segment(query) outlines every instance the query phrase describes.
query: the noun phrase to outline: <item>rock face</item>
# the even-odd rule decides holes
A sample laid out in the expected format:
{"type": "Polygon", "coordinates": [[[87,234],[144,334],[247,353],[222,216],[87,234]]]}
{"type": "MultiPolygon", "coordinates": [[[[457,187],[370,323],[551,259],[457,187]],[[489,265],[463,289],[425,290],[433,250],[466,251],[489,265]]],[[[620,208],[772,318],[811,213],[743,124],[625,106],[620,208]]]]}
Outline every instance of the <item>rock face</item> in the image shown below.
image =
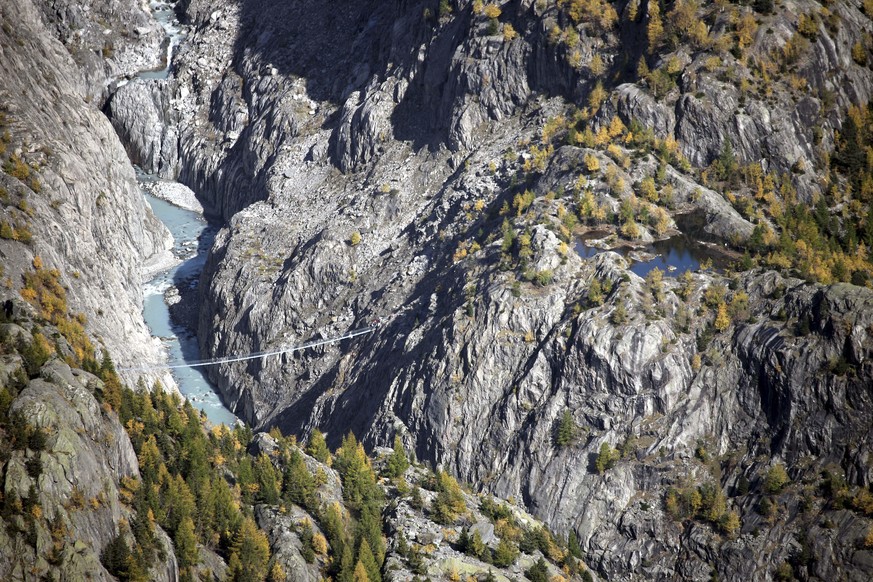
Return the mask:
{"type": "MultiPolygon", "coordinates": [[[[59,576],[66,579],[114,580],[100,563],[101,552],[116,534],[118,521],[130,518],[130,511],[120,503],[119,484],[124,478],[139,478],[137,458],[127,434],[114,415],[106,412],[92,395],[103,386],[98,378],[54,359],[43,366],[38,377],[26,383],[5,412],[32,433],[40,430],[43,439],[32,437],[26,442],[4,443],[1,470],[4,501],[3,527],[0,531],[0,576],[6,580],[24,580],[36,576],[59,576]]],[[[168,537],[164,542],[166,558],[153,570],[160,580],[176,580],[178,570],[168,537]]],[[[10,377],[28,378],[20,368],[23,364],[17,357],[3,362],[3,372],[10,377]]],[[[3,338],[27,336],[28,332],[13,324],[2,324],[3,338]]]]}
{"type": "MultiPolygon", "coordinates": [[[[160,343],[151,339],[142,317],[142,282],[150,260],[169,247],[168,233],[150,211],[135,180],[134,171],[112,127],[100,109],[105,98],[127,76],[158,63],[163,31],[140,4],[114,1],[76,3],[28,1],[0,3],[0,104],[2,224],[0,251],[4,281],[0,295],[4,305],[0,370],[4,430],[17,426],[17,438],[4,431],[0,460],[3,506],[0,534],[0,579],[115,580],[101,565],[101,553],[132,513],[122,503],[121,482],[139,476],[136,455],[116,416],[98,403],[93,394],[103,389],[99,379],[56,358],[28,374],[21,354],[38,329],[68,361],[82,361],[88,341],[97,348],[96,357],[110,350],[120,366],[140,366],[164,359],[160,343]]],[[[156,580],[177,581],[178,567],[168,536],[156,528],[164,551],[151,572],[156,580]]],[[[124,377],[133,386],[139,375],[128,374],[124,377]]],[[[159,378],[172,387],[169,375],[159,378]]]]}
{"type": "MultiPolygon", "coordinates": [[[[788,562],[798,576],[869,576],[870,549],[835,539],[863,539],[867,521],[816,492],[801,503],[804,483],[814,483],[828,466],[856,488],[870,486],[871,342],[871,291],[860,287],[816,285],[758,270],[736,275],[699,271],[687,284],[669,276],[657,292],[613,253],[584,258],[572,252],[558,205],[578,204],[589,191],[598,211],[619,215],[643,193],[642,181],[654,176],[671,191],[670,212],[702,210],[707,236],[722,242],[748,239],[755,226],[707,183],[703,169],[721,156],[783,173],[801,200],[821,192],[816,176],[849,102],[865,102],[873,93],[870,73],[843,49],[861,41],[871,25],[853,4],[838,2],[831,9],[840,26],[821,26],[791,70],[800,81],[738,86],[735,74],[750,82],[755,60],[789,49],[799,11],[818,7],[798,2],[768,17],[737,57],[721,50],[717,64],[681,48],[670,62],[648,62],[665,77],[634,78],[639,49],[648,15],[610,27],[579,26],[573,53],[567,15],[549,2],[504,3],[499,21],[474,12],[471,2],[450,2],[452,14],[437,14],[424,2],[357,2],[337,10],[320,2],[207,3],[193,0],[184,7],[192,30],[169,84],[119,91],[112,122],[137,137],[137,102],[157,121],[136,148],[152,167],[163,168],[197,192],[207,210],[226,219],[203,274],[199,335],[205,356],[245,354],[332,337],[378,322],[372,335],[272,358],[219,366],[210,371],[230,408],[256,426],[304,435],[319,426],[335,444],[349,429],[373,446],[399,434],[419,457],[446,468],[478,489],[517,499],[557,531],[577,533],[587,562],[609,579],[709,579],[713,570],[725,580],[764,579],[788,562]],[[687,492],[709,484],[732,496],[718,516],[669,510],[670,487],[687,492]],[[593,113],[592,132],[551,147],[547,129],[593,113]],[[634,139],[613,120],[660,140],[658,156],[624,146],[634,139]],[[783,461],[795,486],[768,493],[763,475],[783,461]],[[622,81],[598,96],[596,68],[603,68],[622,81]],[[606,152],[595,147],[599,132],[625,140],[606,152]],[[567,412],[573,435],[559,445],[555,432],[567,412]],[[721,301],[735,310],[727,324],[713,325],[721,301]],[[601,301],[590,298],[593,282],[608,288],[601,301]],[[822,552],[819,559],[801,561],[811,547],[822,552]],[[505,264],[512,253],[525,254],[517,266],[505,264]],[[517,220],[515,238],[502,225],[517,220]],[[727,527],[732,510],[740,525],[727,527]]],[[[639,241],[662,237],[679,219],[668,217],[665,231],[641,223],[639,241]]],[[[712,34],[735,30],[727,15],[714,15],[712,34]]]]}
{"type": "MultiPolygon", "coordinates": [[[[439,498],[446,495],[445,478],[417,464],[392,477],[385,475],[392,450],[381,448],[374,451],[372,467],[379,476],[377,484],[381,501],[383,527],[375,553],[385,558],[382,570],[385,580],[410,580],[420,576],[429,576],[433,579],[459,577],[481,579],[489,573],[502,582],[522,577],[540,559],[549,577],[571,571],[576,577],[587,569],[574,558],[569,556],[565,545],[551,537],[540,522],[518,506],[487,495],[464,493],[455,481],[451,517],[438,517],[439,498]],[[501,559],[497,548],[510,543],[510,557],[501,559]],[[556,564],[564,561],[568,570],[562,571],[556,564]],[[468,540],[476,537],[475,545],[468,540]]],[[[328,544],[349,543],[331,533],[329,519],[325,517],[331,511],[343,512],[353,508],[349,493],[353,480],[346,475],[344,488],[337,473],[329,466],[297,450],[294,454],[302,454],[309,474],[326,476],[314,489],[315,501],[303,507],[287,501],[280,506],[258,505],[254,512],[258,525],[267,534],[273,555],[273,561],[290,580],[300,582],[317,582],[331,565],[325,550],[332,552],[335,568],[339,549],[328,544]],[[304,531],[308,527],[310,537],[306,542],[304,531]]],[[[271,448],[257,447],[253,450],[270,455],[281,469],[287,457],[271,448]]]]}
{"type": "MultiPolygon", "coordinates": [[[[110,3],[84,14],[81,6],[52,5],[55,17],[44,16],[49,7],[38,2],[3,2],[0,63],[4,85],[0,88],[6,156],[13,154],[25,164],[16,176],[0,172],[0,185],[4,189],[3,220],[30,232],[30,243],[4,236],[0,246],[8,284],[0,293],[4,299],[18,296],[23,274],[32,271],[34,258],[38,255],[46,269],[59,269],[61,285],[66,286],[71,313],[84,313],[92,333],[110,347],[125,347],[117,351],[121,365],[158,361],[162,356],[160,346],[152,341],[141,316],[143,264],[170,246],[166,229],[154,218],[138,187],[132,168],[111,125],[98,108],[98,96],[111,81],[145,63],[145,50],[158,50],[152,32],[143,32],[142,44],[134,43],[135,33],[116,48],[119,65],[106,61],[106,70],[93,63],[84,47],[78,53],[70,43],[90,43],[87,36],[105,11],[105,26],[120,22],[132,27],[146,17],[142,10],[110,3]],[[69,38],[59,34],[58,28],[72,31],[69,38]],[[77,63],[76,54],[85,60],[77,63]],[[88,17],[87,25],[79,19],[88,17]]],[[[108,42],[115,36],[104,35],[108,42]]]]}
{"type": "Polygon", "coordinates": [[[107,105],[109,116],[130,157],[130,161],[149,173],[165,178],[171,178],[178,174],[179,169],[178,154],[178,137],[174,126],[168,118],[171,109],[166,80],[137,78],[123,86],[113,93],[107,105]]]}
{"type": "Polygon", "coordinates": [[[33,11],[28,18],[37,16],[45,26],[44,31],[62,45],[75,63],[82,77],[77,83],[87,100],[102,103],[122,78],[131,76],[143,69],[153,68],[159,64],[160,46],[164,39],[163,30],[153,18],[146,4],[116,0],[100,0],[74,3],[37,1],[31,4],[33,11]]]}

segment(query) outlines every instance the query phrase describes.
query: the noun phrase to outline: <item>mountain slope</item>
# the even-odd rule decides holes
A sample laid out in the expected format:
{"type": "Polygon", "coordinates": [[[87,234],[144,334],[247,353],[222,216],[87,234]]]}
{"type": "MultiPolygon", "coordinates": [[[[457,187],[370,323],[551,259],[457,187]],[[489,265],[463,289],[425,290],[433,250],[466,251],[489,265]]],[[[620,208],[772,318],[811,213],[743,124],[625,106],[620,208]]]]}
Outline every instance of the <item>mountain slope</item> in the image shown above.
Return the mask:
{"type": "MultiPolygon", "coordinates": [[[[861,7],[849,2],[759,4],[533,2],[215,3],[189,2],[184,9],[195,31],[177,62],[176,80],[159,89],[174,110],[162,117],[179,138],[141,146],[180,161],[174,171],[226,220],[204,274],[199,334],[206,355],[247,353],[339,334],[380,320],[373,336],[261,362],[220,366],[212,373],[228,404],[253,424],[303,435],[321,427],[334,445],[349,428],[369,445],[385,444],[397,433],[420,457],[442,466],[480,490],[516,497],[558,532],[578,535],[587,562],[612,579],[707,579],[713,568],[722,579],[764,578],[788,570],[798,577],[869,576],[868,519],[871,383],[870,196],[866,188],[871,21],[861,7]],[[669,238],[682,229],[722,266],[716,270],[638,275],[629,269],[627,248],[669,238]],[[620,253],[573,252],[585,236],[593,236],[620,253]],[[766,474],[784,464],[793,485],[767,488],[766,474]]],[[[150,87],[133,85],[112,98],[145,103],[150,87]]]]}

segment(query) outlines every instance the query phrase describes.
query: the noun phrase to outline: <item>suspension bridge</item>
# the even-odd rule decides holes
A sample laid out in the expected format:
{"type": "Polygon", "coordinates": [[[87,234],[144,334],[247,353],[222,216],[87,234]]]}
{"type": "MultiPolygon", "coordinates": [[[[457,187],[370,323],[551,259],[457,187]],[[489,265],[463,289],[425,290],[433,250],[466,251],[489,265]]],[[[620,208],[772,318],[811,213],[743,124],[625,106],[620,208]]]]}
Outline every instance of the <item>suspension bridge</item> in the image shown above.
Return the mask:
{"type": "Polygon", "coordinates": [[[339,336],[313,340],[298,345],[240,355],[189,361],[178,363],[170,363],[137,367],[118,368],[118,371],[137,372],[159,371],[169,369],[192,368],[201,367],[252,360],[285,354],[340,342],[352,338],[369,334],[377,330],[378,324],[374,324],[351,331],[339,336]]]}

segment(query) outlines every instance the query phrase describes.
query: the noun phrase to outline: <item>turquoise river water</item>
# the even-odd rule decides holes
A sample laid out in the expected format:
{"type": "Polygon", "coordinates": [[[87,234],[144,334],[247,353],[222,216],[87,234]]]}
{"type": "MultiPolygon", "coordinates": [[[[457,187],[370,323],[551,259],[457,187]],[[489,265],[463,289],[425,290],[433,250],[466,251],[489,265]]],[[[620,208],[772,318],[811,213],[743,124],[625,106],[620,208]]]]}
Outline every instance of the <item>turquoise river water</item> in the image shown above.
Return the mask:
{"type": "MultiPolygon", "coordinates": [[[[177,364],[200,359],[197,337],[188,329],[173,322],[164,297],[165,292],[172,284],[181,289],[196,287],[216,230],[199,214],[183,209],[145,193],[147,199],[155,214],[169,229],[174,239],[173,254],[180,262],[172,268],[159,274],[144,286],[144,318],[153,335],[159,337],[167,350],[169,363],[177,364]]],[[[225,408],[214,388],[209,382],[200,368],[178,368],[171,371],[181,392],[195,407],[204,412],[213,424],[234,424],[238,418],[225,408]]]]}

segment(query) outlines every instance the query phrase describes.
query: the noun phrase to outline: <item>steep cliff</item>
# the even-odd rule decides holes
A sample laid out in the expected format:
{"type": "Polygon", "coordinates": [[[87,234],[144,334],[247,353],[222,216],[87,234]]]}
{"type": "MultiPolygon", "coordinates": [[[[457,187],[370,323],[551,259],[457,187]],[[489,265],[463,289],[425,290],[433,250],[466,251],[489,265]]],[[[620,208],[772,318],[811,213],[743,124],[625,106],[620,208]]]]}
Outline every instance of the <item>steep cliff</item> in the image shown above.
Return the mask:
{"type": "MultiPolygon", "coordinates": [[[[117,351],[119,361],[130,364],[160,360],[161,346],[152,341],[143,321],[141,284],[149,269],[147,262],[160,256],[168,244],[166,229],[154,218],[137,185],[132,168],[111,125],[99,109],[99,94],[122,74],[146,63],[142,54],[150,49],[152,62],[156,59],[158,45],[152,20],[142,45],[133,42],[132,28],[118,42],[119,71],[111,60],[99,59],[100,67],[92,62],[87,32],[102,23],[103,28],[123,20],[125,27],[133,26],[149,16],[139,8],[107,8],[106,21],[97,7],[82,16],[83,5],[70,6],[68,12],[59,4],[52,5],[59,13],[50,18],[45,15],[49,5],[29,2],[7,2],[2,5],[3,20],[0,62],[4,84],[0,91],[3,172],[0,176],[5,231],[0,242],[6,284],[0,293],[3,299],[18,298],[35,261],[58,272],[57,280],[72,314],[81,313],[92,338],[117,351]],[[58,26],[71,32],[69,37],[56,37],[58,26]]],[[[66,306],[48,306],[41,297],[28,296],[32,303],[47,314],[66,311],[66,306]]],[[[109,42],[113,34],[100,35],[109,42]]]]}
{"type": "MultiPolygon", "coordinates": [[[[7,580],[113,578],[101,563],[101,554],[133,514],[124,502],[123,484],[134,482],[140,473],[131,441],[108,404],[99,403],[111,390],[95,375],[109,350],[122,362],[139,365],[164,359],[159,343],[152,340],[142,318],[142,282],[168,245],[166,229],[155,219],[142,196],[123,148],[100,107],[110,88],[139,69],[157,65],[162,32],[142,6],[126,3],[0,2],[0,143],[2,216],[0,220],[0,272],[3,276],[0,363],[0,472],[3,526],[0,530],[0,578],[7,580]]],[[[176,581],[178,569],[172,547],[162,530],[156,529],[164,550],[153,562],[152,578],[176,581]]]]}
{"type": "Polygon", "coordinates": [[[306,434],[319,426],[335,444],[348,429],[373,446],[399,434],[422,458],[443,466],[478,489],[517,498],[559,532],[577,534],[587,561],[612,579],[749,579],[793,573],[799,577],[870,577],[869,521],[871,378],[871,290],[862,286],[870,267],[859,241],[839,259],[790,244],[804,211],[824,201],[821,226],[847,240],[849,225],[865,228],[866,193],[852,207],[846,178],[830,169],[849,104],[865,106],[871,96],[869,16],[855,3],[761,2],[754,5],[636,2],[288,2],[203,3],[193,0],[184,7],[192,29],[169,83],[133,86],[113,97],[113,124],[132,128],[141,103],[162,127],[136,145],[141,156],[194,188],[212,212],[226,218],[203,277],[199,335],[206,355],[244,354],[341,334],[379,320],[373,335],[272,359],[219,366],[211,373],[229,405],[255,426],[306,434]],[[722,266],[749,251],[742,272],[701,270],[687,276],[638,277],[620,253],[574,253],[578,238],[593,229],[617,251],[671,237],[690,211],[704,220],[698,233],[722,266]],[[791,484],[771,487],[766,476],[785,464],[791,484]]]}
{"type": "MultiPolygon", "coordinates": [[[[47,338],[62,336],[58,329],[21,314],[9,323],[4,314],[0,332],[0,432],[3,438],[0,450],[0,480],[2,487],[0,518],[0,575],[4,580],[67,579],[114,580],[100,559],[109,544],[134,515],[128,504],[130,492],[124,490],[139,479],[139,464],[129,437],[109,405],[111,388],[98,377],[55,357],[47,338]]],[[[152,563],[152,579],[176,581],[179,571],[173,549],[160,527],[155,531],[162,539],[162,555],[152,563]]],[[[68,348],[60,350],[70,362],[77,358],[68,348]]]]}

